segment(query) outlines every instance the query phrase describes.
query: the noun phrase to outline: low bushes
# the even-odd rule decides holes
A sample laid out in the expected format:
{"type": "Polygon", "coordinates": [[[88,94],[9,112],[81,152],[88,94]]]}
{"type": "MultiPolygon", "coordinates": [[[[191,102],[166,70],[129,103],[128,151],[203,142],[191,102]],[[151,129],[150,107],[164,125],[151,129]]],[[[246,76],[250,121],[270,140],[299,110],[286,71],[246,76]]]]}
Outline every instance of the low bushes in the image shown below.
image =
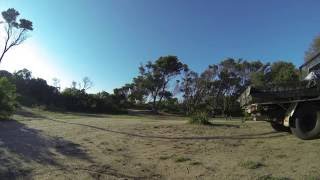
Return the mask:
{"type": "Polygon", "coordinates": [[[14,113],[16,105],[16,90],[15,85],[10,82],[7,78],[0,77],[0,119],[6,119],[8,118],[14,113]]]}
{"type": "Polygon", "coordinates": [[[190,117],[192,118],[188,121],[192,124],[196,124],[207,125],[211,124],[209,120],[209,116],[208,113],[204,112],[196,112],[190,117]]]}

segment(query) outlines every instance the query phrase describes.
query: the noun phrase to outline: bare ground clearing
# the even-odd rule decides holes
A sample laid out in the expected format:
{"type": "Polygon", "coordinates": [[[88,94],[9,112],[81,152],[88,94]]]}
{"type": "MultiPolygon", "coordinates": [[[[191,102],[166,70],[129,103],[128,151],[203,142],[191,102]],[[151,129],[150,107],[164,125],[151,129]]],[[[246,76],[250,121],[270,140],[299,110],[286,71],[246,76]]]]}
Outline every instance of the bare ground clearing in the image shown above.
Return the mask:
{"type": "Polygon", "coordinates": [[[56,113],[30,109],[25,109],[15,115],[13,121],[0,121],[0,179],[14,179],[18,178],[29,179],[320,179],[320,140],[302,141],[289,134],[274,132],[266,122],[250,122],[242,123],[238,121],[213,120],[214,126],[200,126],[187,124],[186,118],[163,116],[148,116],[100,115],[76,113],[56,113]]]}

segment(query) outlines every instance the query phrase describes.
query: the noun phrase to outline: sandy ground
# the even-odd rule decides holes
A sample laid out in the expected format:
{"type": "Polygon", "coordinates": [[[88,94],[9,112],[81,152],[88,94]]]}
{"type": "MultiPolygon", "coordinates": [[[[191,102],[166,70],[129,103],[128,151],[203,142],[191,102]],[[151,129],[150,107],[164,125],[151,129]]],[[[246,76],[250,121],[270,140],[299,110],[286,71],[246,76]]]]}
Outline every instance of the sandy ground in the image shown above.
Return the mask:
{"type": "Polygon", "coordinates": [[[259,179],[263,180],[272,179],[320,179],[320,140],[302,141],[287,133],[278,133],[273,131],[266,122],[249,122],[213,120],[214,125],[208,126],[190,125],[185,118],[161,116],[125,116],[60,113],[54,113],[31,109],[26,109],[13,117],[14,120],[0,122],[0,179],[116,179],[259,179]]]}

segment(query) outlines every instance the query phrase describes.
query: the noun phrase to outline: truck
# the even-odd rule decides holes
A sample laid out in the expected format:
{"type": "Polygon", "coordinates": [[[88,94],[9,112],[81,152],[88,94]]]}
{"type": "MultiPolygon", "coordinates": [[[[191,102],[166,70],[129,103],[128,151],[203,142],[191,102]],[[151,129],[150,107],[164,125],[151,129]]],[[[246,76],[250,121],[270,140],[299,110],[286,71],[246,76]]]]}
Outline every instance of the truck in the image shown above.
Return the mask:
{"type": "Polygon", "coordinates": [[[242,109],[256,121],[260,120],[270,122],[272,128],[277,131],[284,132],[289,132],[301,139],[306,140],[319,138],[320,134],[320,52],[299,67],[300,73],[304,75],[302,80],[295,82],[261,86],[250,85],[240,96],[238,100],[242,109]]]}

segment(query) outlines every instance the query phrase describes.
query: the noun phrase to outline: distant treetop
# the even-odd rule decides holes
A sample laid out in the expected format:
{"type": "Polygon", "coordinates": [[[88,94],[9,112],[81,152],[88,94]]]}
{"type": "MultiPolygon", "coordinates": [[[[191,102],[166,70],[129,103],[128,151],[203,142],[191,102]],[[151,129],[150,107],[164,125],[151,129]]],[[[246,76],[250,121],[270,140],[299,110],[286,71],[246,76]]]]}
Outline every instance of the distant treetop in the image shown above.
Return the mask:
{"type": "Polygon", "coordinates": [[[309,61],[312,57],[319,53],[320,53],[320,33],[319,35],[315,37],[308,50],[306,51],[305,56],[305,62],[309,61]]]}

